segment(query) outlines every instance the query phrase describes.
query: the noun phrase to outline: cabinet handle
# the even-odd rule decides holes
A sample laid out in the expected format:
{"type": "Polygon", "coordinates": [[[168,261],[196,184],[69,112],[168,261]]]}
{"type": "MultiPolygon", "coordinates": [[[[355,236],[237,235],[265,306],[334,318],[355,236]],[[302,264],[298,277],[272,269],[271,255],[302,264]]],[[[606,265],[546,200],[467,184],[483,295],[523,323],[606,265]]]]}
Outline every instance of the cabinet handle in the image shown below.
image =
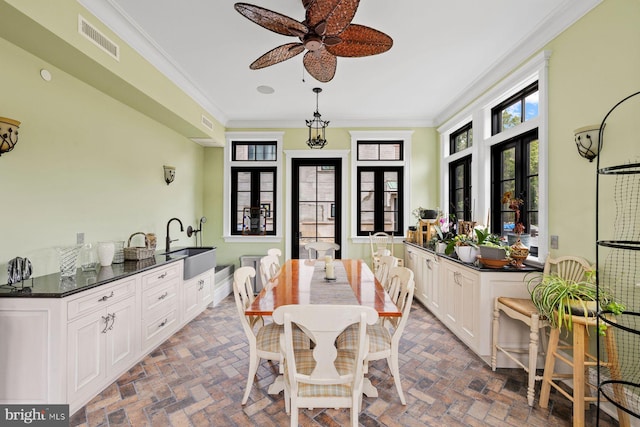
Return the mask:
{"type": "Polygon", "coordinates": [[[160,275],[156,278],[161,279],[162,279],[166,277],[167,276],[167,272],[164,272],[164,273],[160,275]]]}
{"type": "Polygon", "coordinates": [[[108,328],[107,330],[112,330],[113,327],[115,322],[115,313],[111,313],[113,314],[110,314],[112,323],[111,324],[108,328]]]}
{"type": "Polygon", "coordinates": [[[461,274],[460,272],[454,272],[454,280],[456,284],[461,286],[462,284],[460,280],[461,274]]]}
{"type": "Polygon", "coordinates": [[[199,289],[197,290],[201,291],[204,287],[204,283],[205,283],[203,279],[201,279],[198,281],[199,285],[199,289]]]}
{"type": "Polygon", "coordinates": [[[158,328],[160,328],[166,325],[168,321],[168,320],[166,317],[165,320],[158,325],[158,328]]]}
{"type": "Polygon", "coordinates": [[[167,297],[168,295],[168,291],[166,291],[166,292],[158,297],[158,300],[161,300],[167,297]]]}
{"type": "Polygon", "coordinates": [[[106,295],[98,299],[99,302],[103,302],[108,300],[110,298],[114,296],[114,292],[112,291],[110,295],[106,295]]]}
{"type": "Polygon", "coordinates": [[[432,270],[431,259],[426,259],[425,261],[428,269],[431,270],[432,270]]]}
{"type": "Polygon", "coordinates": [[[111,314],[107,314],[107,316],[102,316],[103,321],[104,319],[105,324],[104,329],[100,332],[102,333],[106,333],[109,328],[109,321],[111,318],[111,314]]]}

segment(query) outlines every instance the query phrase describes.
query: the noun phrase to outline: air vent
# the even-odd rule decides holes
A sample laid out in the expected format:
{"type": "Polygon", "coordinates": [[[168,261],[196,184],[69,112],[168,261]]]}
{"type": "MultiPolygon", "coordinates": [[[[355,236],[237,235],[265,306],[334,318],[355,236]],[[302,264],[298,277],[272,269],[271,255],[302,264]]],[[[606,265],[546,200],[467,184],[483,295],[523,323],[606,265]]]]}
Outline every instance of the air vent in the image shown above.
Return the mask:
{"type": "Polygon", "coordinates": [[[214,128],[214,125],[212,121],[207,117],[203,115],[202,116],[202,120],[201,118],[202,125],[211,130],[215,129],[214,128]]]}
{"type": "Polygon", "coordinates": [[[83,18],[82,16],[78,15],[78,32],[103,50],[115,59],[119,61],[119,46],[113,42],[95,27],[83,18]]]}

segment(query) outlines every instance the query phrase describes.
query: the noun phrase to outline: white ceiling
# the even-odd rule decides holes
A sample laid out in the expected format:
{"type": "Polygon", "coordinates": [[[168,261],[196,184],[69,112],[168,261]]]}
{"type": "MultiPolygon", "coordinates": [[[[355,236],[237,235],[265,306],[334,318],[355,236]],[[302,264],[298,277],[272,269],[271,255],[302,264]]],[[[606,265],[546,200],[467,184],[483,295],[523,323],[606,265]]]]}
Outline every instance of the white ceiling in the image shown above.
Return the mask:
{"type": "MultiPolygon", "coordinates": [[[[316,101],[312,88],[320,86],[323,90],[319,97],[319,112],[334,126],[438,126],[446,118],[528,57],[597,4],[601,0],[362,0],[353,21],[384,32],[393,38],[395,44],[387,53],[363,58],[339,58],[335,78],[327,83],[320,83],[303,71],[302,55],[261,70],[249,70],[249,64],[270,49],[298,39],[273,33],[248,20],[235,11],[233,0],[78,0],[90,11],[129,44],[197,100],[206,110],[227,127],[303,127],[304,119],[312,117],[316,101]],[[273,86],[275,93],[268,95],[257,92],[259,85],[273,86]]],[[[302,21],[305,13],[300,0],[248,0],[249,3],[264,7],[302,21]]]]}

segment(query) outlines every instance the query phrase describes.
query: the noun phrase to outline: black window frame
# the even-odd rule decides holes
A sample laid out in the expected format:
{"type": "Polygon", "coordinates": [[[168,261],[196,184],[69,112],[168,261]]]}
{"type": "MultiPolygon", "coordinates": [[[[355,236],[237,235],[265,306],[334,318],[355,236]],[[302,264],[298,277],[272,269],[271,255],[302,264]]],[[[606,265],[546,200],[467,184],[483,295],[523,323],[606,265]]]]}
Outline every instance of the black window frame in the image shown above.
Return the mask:
{"type": "MultiPolygon", "coordinates": [[[[238,173],[251,172],[251,207],[260,207],[262,204],[260,200],[260,174],[266,172],[273,173],[273,201],[277,200],[277,167],[273,166],[257,167],[236,167],[232,166],[230,171],[231,191],[231,201],[230,205],[231,211],[231,219],[230,224],[231,226],[230,235],[244,235],[243,230],[238,230],[237,224],[238,184],[238,173]]],[[[272,230],[265,231],[264,235],[276,235],[276,226],[278,219],[278,213],[275,204],[271,206],[269,219],[274,225],[272,230]]]]}
{"type": "Polygon", "coordinates": [[[454,154],[472,146],[473,144],[473,131],[472,122],[470,122],[451,134],[449,144],[450,142],[450,154],[454,154]],[[457,150],[457,147],[455,142],[458,137],[463,134],[467,134],[467,146],[461,150],[457,150]]]}
{"type": "MultiPolygon", "coordinates": [[[[505,209],[502,203],[503,189],[503,183],[507,181],[500,176],[503,169],[502,152],[515,147],[515,171],[513,180],[515,190],[513,196],[524,201],[520,208],[520,220],[525,228],[524,233],[531,233],[531,223],[530,219],[532,215],[538,215],[538,224],[540,206],[532,210],[532,203],[527,192],[529,181],[534,177],[538,177],[539,182],[540,171],[534,174],[530,173],[528,166],[530,162],[528,144],[539,139],[538,127],[527,132],[520,134],[501,143],[494,145],[491,149],[491,229],[493,233],[503,235],[503,213],[513,212],[505,209]]],[[[530,255],[537,256],[538,252],[538,246],[530,246],[530,255]]],[[[540,189],[538,185],[538,198],[540,194],[540,189]]]]}
{"type": "Polygon", "coordinates": [[[469,155],[449,163],[449,212],[455,215],[458,220],[471,221],[472,212],[471,193],[472,187],[471,172],[472,156],[469,155]],[[463,185],[461,188],[463,189],[463,210],[461,211],[457,210],[457,205],[456,190],[460,189],[456,185],[455,169],[460,166],[462,166],[464,170],[463,185]],[[462,217],[458,214],[462,211],[462,217]]]}
{"type": "Polygon", "coordinates": [[[521,112],[520,123],[524,123],[525,119],[525,101],[528,96],[538,91],[538,80],[513,95],[491,109],[491,121],[492,135],[498,134],[504,131],[502,127],[502,111],[518,101],[521,103],[521,112]]]}
{"type": "Polygon", "coordinates": [[[397,212],[396,229],[391,231],[395,235],[402,235],[404,228],[404,166],[357,166],[357,185],[356,189],[357,207],[357,236],[367,236],[371,233],[380,232],[390,232],[384,229],[384,185],[384,176],[385,172],[393,172],[397,174],[398,178],[396,182],[397,188],[397,212]],[[363,230],[361,222],[361,180],[362,172],[374,172],[374,230],[363,230]]]}

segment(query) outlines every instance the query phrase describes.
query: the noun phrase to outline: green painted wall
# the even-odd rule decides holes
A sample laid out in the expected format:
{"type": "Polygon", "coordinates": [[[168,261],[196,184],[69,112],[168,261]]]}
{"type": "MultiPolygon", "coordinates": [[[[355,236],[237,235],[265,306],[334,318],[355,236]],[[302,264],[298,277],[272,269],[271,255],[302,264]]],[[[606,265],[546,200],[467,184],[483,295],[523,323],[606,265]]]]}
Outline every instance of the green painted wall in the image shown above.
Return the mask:
{"type": "MultiPolygon", "coordinates": [[[[220,148],[205,148],[205,212],[207,217],[214,220],[206,223],[204,242],[225,249],[217,251],[218,263],[231,264],[238,264],[240,255],[265,254],[270,247],[279,247],[284,253],[285,243],[290,237],[285,235],[280,244],[266,243],[227,243],[222,239],[223,193],[222,175],[224,166],[223,155],[224,150],[220,148]]],[[[439,199],[439,145],[435,128],[413,128],[411,151],[410,184],[413,201],[411,205],[436,207],[439,199]]],[[[235,129],[231,131],[284,131],[283,142],[284,150],[308,150],[311,158],[315,152],[307,147],[306,140],[308,136],[306,127],[298,129],[235,129]]],[[[370,248],[368,244],[351,244],[350,239],[351,234],[350,221],[351,209],[349,204],[343,212],[343,226],[346,227],[348,250],[343,252],[343,257],[370,259],[370,248]]],[[[371,128],[364,129],[360,128],[334,128],[328,127],[326,136],[329,143],[326,149],[347,150],[351,148],[350,130],[376,130],[371,128]]],[[[344,184],[343,191],[347,191],[347,200],[351,200],[354,196],[350,194],[351,184],[350,179],[351,173],[350,164],[346,164],[348,182],[344,184]]],[[[280,189],[285,200],[288,196],[285,188],[286,178],[288,171],[284,170],[280,189]]],[[[401,255],[403,250],[402,245],[396,245],[395,254],[401,255]]],[[[385,129],[378,130],[408,130],[404,128],[385,129]]],[[[280,218],[287,222],[286,213],[280,218]]]]}
{"type": "MultiPolygon", "coordinates": [[[[34,265],[34,275],[41,275],[58,270],[55,246],[75,244],[77,232],[85,232],[85,241],[124,240],[135,231],[156,232],[159,245],[163,244],[166,221],[175,216],[181,218],[186,226],[194,223],[203,211],[203,169],[204,148],[181,135],[12,44],[0,38],[0,49],[6,62],[0,69],[0,115],[21,121],[19,141],[14,150],[0,157],[0,197],[2,209],[0,228],[0,283],[6,283],[6,262],[16,256],[29,257],[34,265]],[[176,181],[168,187],[163,178],[164,164],[176,166],[176,181]],[[54,78],[46,83],[38,74],[42,68],[48,69],[54,78]]],[[[176,244],[192,244],[174,223],[171,236],[181,239],[176,244]]]]}

